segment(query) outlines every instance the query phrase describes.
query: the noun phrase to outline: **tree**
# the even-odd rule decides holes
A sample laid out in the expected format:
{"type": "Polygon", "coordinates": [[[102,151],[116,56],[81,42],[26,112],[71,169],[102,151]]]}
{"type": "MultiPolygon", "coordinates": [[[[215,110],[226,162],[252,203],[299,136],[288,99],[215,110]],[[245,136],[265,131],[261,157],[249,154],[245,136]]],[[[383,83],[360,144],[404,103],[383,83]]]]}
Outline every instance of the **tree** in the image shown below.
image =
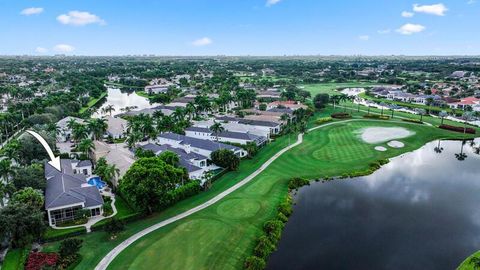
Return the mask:
{"type": "Polygon", "coordinates": [[[76,238],[70,238],[62,241],[60,244],[59,252],[60,258],[67,258],[73,256],[77,256],[79,251],[82,246],[83,240],[76,238]]]}
{"type": "Polygon", "coordinates": [[[180,184],[183,179],[188,177],[188,175],[184,169],[175,167],[167,163],[159,157],[154,157],[152,158],[142,158],[137,160],[130,168],[119,183],[119,188],[122,193],[131,204],[137,206],[140,211],[150,214],[159,206],[168,204],[169,200],[168,193],[176,188],[178,184],[180,184]]]}
{"type": "Polygon", "coordinates": [[[218,138],[219,133],[223,132],[225,129],[222,125],[221,123],[214,121],[214,124],[209,128],[214,134],[216,138],[217,143],[219,139],[218,138]]]}
{"type": "Polygon", "coordinates": [[[14,169],[14,173],[12,178],[12,182],[16,189],[19,190],[28,187],[39,190],[45,190],[46,182],[44,176],[44,171],[42,165],[38,164],[34,164],[24,167],[19,167],[14,169]]]}
{"type": "Polygon", "coordinates": [[[83,139],[79,144],[77,147],[78,150],[82,152],[86,155],[87,155],[95,149],[95,145],[93,141],[90,139],[83,139]]]}
{"type": "Polygon", "coordinates": [[[326,105],[330,102],[330,98],[328,94],[320,93],[315,96],[313,102],[316,109],[319,110],[325,108],[326,105]]]}
{"type": "Polygon", "coordinates": [[[39,210],[25,205],[15,204],[9,204],[7,207],[0,209],[0,239],[4,239],[5,237],[9,237],[12,245],[14,248],[23,247],[31,243],[35,240],[41,237],[45,229],[44,218],[44,214],[39,210]]]}
{"type": "Polygon", "coordinates": [[[255,156],[258,152],[258,148],[259,148],[256,142],[249,142],[243,147],[248,153],[248,157],[251,158],[255,156]]]}
{"type": "Polygon", "coordinates": [[[93,140],[97,140],[103,136],[108,128],[108,125],[106,120],[104,119],[93,119],[89,121],[88,120],[87,127],[90,132],[91,132],[93,136],[93,140]]]}
{"type": "Polygon", "coordinates": [[[449,116],[447,115],[449,114],[445,111],[441,111],[439,114],[439,115],[441,118],[441,125],[443,125],[445,117],[449,116]]]}
{"type": "Polygon", "coordinates": [[[155,157],[155,153],[151,150],[145,150],[142,148],[137,148],[135,151],[135,157],[138,158],[144,158],[155,157]]]}
{"type": "Polygon", "coordinates": [[[240,162],[240,158],[231,151],[226,149],[221,149],[211,153],[211,158],[212,162],[218,166],[222,167],[231,171],[234,171],[238,169],[240,162]]]}
{"type": "Polygon", "coordinates": [[[107,105],[104,109],[103,107],[102,112],[105,114],[110,114],[108,115],[112,116],[112,112],[116,111],[115,110],[114,106],[110,104],[111,105],[107,105]]]}
{"type": "Polygon", "coordinates": [[[0,180],[2,180],[6,182],[10,182],[10,179],[12,175],[14,172],[11,161],[7,159],[3,159],[1,160],[0,161],[0,180]]]}
{"type": "Polygon", "coordinates": [[[177,154],[171,151],[165,151],[158,155],[158,159],[159,158],[168,164],[173,166],[177,168],[180,161],[179,158],[177,154]]]}
{"type": "Polygon", "coordinates": [[[41,190],[36,190],[30,187],[26,187],[26,188],[20,190],[14,193],[11,202],[13,204],[18,204],[25,205],[34,209],[36,209],[41,210],[44,204],[44,197],[41,190]]]}
{"type": "Polygon", "coordinates": [[[124,226],[125,227],[123,222],[114,217],[110,221],[106,223],[104,228],[107,233],[110,234],[111,238],[113,238],[119,233],[124,230],[124,226]]]}

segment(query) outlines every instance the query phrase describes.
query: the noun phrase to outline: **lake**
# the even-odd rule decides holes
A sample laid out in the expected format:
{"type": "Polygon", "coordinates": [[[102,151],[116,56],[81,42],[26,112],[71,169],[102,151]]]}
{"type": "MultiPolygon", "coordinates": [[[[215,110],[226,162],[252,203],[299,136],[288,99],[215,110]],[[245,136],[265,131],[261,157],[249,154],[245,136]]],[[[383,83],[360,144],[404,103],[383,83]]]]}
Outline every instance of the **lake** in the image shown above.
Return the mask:
{"type": "MultiPolygon", "coordinates": [[[[284,230],[278,249],[270,258],[267,269],[417,269],[425,270],[454,269],[468,256],[480,249],[480,157],[468,142],[462,147],[466,158],[461,162],[462,142],[456,141],[441,141],[442,152],[438,154],[435,150],[439,141],[428,144],[416,151],[395,158],[389,163],[370,176],[324,182],[317,182],[309,186],[301,188],[295,198],[294,212],[284,230]]],[[[480,140],[476,140],[476,147],[480,146],[480,140]]]]}
{"type": "Polygon", "coordinates": [[[155,103],[150,104],[148,99],[140,96],[133,91],[123,91],[119,89],[115,88],[107,88],[108,94],[105,100],[98,109],[92,116],[93,117],[98,118],[107,115],[106,113],[102,112],[102,109],[112,104],[115,110],[111,115],[117,115],[125,112],[121,109],[124,109],[127,107],[131,107],[136,106],[135,110],[139,110],[154,107],[160,105],[155,103]]]}

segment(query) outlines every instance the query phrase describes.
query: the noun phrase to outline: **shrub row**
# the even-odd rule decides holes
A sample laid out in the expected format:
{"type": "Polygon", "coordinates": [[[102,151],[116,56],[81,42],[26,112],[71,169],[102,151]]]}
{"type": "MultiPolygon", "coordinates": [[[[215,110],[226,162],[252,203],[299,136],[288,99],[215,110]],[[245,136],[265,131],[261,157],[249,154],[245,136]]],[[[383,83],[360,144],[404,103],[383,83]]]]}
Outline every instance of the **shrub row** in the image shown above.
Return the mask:
{"type": "Polygon", "coordinates": [[[401,119],[402,121],[407,122],[419,124],[424,124],[423,122],[418,119],[412,119],[408,118],[410,119],[401,119]]]}
{"type": "MultiPolygon", "coordinates": [[[[278,207],[277,217],[264,223],[263,230],[263,235],[259,237],[252,256],[247,257],[244,263],[244,269],[251,270],[261,270],[265,268],[268,257],[274,252],[281,237],[282,231],[287,221],[293,210],[293,201],[290,195],[287,195],[280,205],[278,207]]],[[[299,177],[290,179],[288,186],[289,191],[294,190],[306,185],[309,185],[309,181],[299,177]]]]}
{"type": "Polygon", "coordinates": [[[43,237],[41,242],[53,242],[58,241],[77,236],[82,235],[87,233],[85,227],[78,227],[80,228],[71,229],[67,229],[63,230],[59,229],[60,230],[54,229],[48,229],[51,230],[49,234],[48,230],[43,237]]]}
{"type": "Polygon", "coordinates": [[[444,125],[440,125],[439,128],[448,130],[462,133],[475,134],[476,134],[476,130],[472,128],[468,128],[448,125],[442,124],[444,125]]]}
{"type": "Polygon", "coordinates": [[[319,118],[315,120],[315,124],[318,125],[325,124],[323,123],[331,122],[333,120],[332,117],[322,117],[324,118],[319,118]]]}
{"type": "Polygon", "coordinates": [[[389,120],[390,118],[390,117],[385,115],[369,114],[365,114],[367,115],[363,115],[363,118],[373,119],[382,120],[389,120]]]}
{"type": "Polygon", "coordinates": [[[337,119],[346,119],[351,118],[351,115],[348,113],[342,112],[338,112],[340,113],[335,113],[331,114],[331,117],[337,119]]]}

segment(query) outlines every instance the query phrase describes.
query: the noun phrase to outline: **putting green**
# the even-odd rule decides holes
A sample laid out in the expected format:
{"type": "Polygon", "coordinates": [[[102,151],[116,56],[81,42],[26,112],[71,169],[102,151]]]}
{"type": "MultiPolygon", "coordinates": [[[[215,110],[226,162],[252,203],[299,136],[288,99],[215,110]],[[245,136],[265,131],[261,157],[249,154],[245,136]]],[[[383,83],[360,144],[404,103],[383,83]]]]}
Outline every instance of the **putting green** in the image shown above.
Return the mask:
{"type": "Polygon", "coordinates": [[[304,177],[309,179],[346,174],[368,169],[370,163],[380,159],[389,158],[419,148],[427,142],[439,138],[456,138],[459,134],[426,126],[403,123],[371,121],[359,121],[332,125],[307,133],[302,144],[287,152],[275,161],[252,181],[226,197],[217,204],[160,229],[142,238],[128,247],[110,264],[109,269],[241,269],[245,258],[250,255],[255,244],[255,240],[262,232],[263,222],[276,216],[276,208],[287,193],[288,180],[292,177],[304,177]],[[390,149],[386,152],[376,151],[371,144],[359,140],[355,131],[370,127],[401,127],[413,131],[415,135],[403,139],[405,147],[401,149],[390,149]]]}

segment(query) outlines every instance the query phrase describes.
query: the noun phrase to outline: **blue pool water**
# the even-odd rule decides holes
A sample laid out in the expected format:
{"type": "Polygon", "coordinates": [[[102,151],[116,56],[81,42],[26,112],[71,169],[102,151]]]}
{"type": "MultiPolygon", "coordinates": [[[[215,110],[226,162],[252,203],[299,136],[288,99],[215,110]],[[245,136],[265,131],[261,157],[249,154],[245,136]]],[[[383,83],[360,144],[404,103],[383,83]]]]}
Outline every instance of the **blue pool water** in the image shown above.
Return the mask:
{"type": "Polygon", "coordinates": [[[88,180],[88,184],[95,186],[99,189],[101,189],[105,187],[106,183],[102,181],[100,177],[94,177],[88,180]]]}

